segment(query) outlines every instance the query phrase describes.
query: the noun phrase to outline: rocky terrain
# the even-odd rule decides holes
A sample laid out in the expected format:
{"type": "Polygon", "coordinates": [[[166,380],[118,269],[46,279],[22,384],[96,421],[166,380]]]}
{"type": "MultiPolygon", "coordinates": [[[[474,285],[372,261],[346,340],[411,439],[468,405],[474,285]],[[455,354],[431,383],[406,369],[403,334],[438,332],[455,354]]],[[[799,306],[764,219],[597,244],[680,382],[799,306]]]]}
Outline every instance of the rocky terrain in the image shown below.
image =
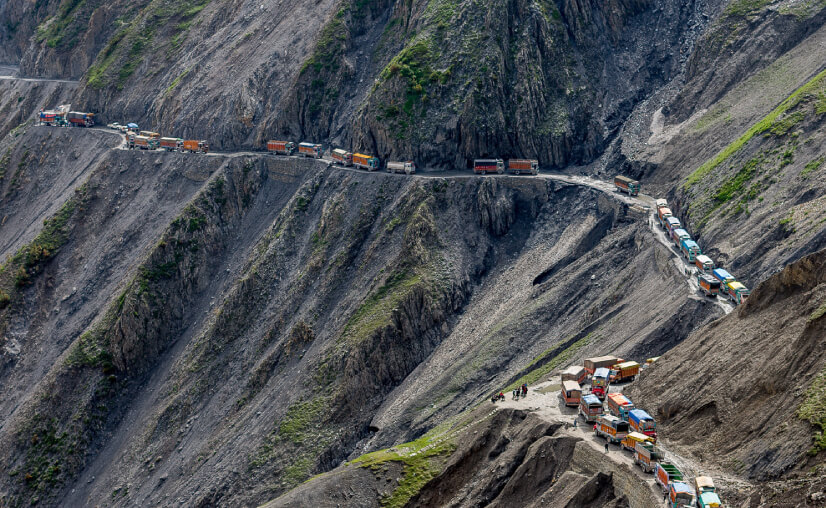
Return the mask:
{"type": "Polygon", "coordinates": [[[816,0],[650,1],[412,1],[275,2],[10,0],[0,5],[0,412],[0,505],[215,505],[514,506],[652,506],[650,481],[614,452],[605,455],[587,435],[564,427],[573,414],[555,409],[558,369],[598,354],[661,359],[624,390],[656,416],[668,455],[693,473],[712,472],[731,506],[820,506],[824,500],[823,252],[826,247],[823,215],[826,7],[816,0]],[[707,254],[754,290],[739,308],[702,297],[650,213],[651,197],[664,197],[707,254]],[[111,130],[36,126],[39,108],[68,104],[96,112],[98,122],[133,120],[165,134],[208,139],[215,152],[207,155],[123,150],[123,136],[111,130]],[[426,172],[412,177],[334,167],[324,161],[263,154],[264,140],[281,136],[415,160],[426,172]],[[533,156],[544,166],[541,177],[474,177],[464,169],[470,158],[533,156]],[[641,179],[646,197],[622,198],[610,191],[609,177],[620,172],[641,179]],[[537,389],[525,402],[493,407],[488,396],[524,382],[537,389]]]}

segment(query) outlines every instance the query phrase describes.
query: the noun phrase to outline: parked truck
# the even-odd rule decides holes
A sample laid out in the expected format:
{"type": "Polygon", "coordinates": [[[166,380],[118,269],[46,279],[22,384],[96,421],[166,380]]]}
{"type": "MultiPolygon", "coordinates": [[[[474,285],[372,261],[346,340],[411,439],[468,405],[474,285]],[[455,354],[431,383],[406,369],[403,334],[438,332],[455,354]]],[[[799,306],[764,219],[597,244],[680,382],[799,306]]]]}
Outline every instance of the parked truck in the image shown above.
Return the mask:
{"type": "Polygon", "coordinates": [[[655,480],[658,485],[663,489],[663,492],[667,491],[669,484],[673,482],[683,482],[683,475],[676,466],[668,462],[658,462],[654,468],[655,480]]]}
{"type": "Polygon", "coordinates": [[[317,144],[306,142],[301,142],[298,146],[298,155],[305,157],[309,157],[318,159],[322,157],[323,149],[321,144],[317,144]]]}
{"type": "Polygon", "coordinates": [[[649,473],[653,471],[658,463],[664,458],[664,454],[660,448],[655,445],[653,441],[649,439],[650,440],[636,441],[633,452],[634,454],[634,462],[640,466],[644,472],[649,473]]]}
{"type": "Polygon", "coordinates": [[[735,281],[735,277],[725,270],[721,268],[717,268],[712,270],[712,274],[716,279],[720,281],[721,285],[721,291],[725,291],[723,287],[727,283],[735,281]]]}
{"type": "Polygon", "coordinates": [[[402,162],[398,161],[388,161],[387,164],[387,171],[391,173],[402,173],[410,175],[414,174],[416,171],[416,166],[415,162],[411,161],[402,162]]]}
{"type": "Polygon", "coordinates": [[[603,414],[597,418],[595,431],[595,435],[603,438],[610,442],[618,444],[624,439],[626,438],[629,432],[629,424],[619,418],[612,415],[603,414]]]}
{"type": "Polygon", "coordinates": [[[658,209],[662,207],[668,207],[667,200],[661,198],[655,200],[655,209],[658,209]]]}
{"type": "Polygon", "coordinates": [[[66,118],[71,126],[88,127],[94,126],[94,113],[71,111],[66,114],[66,118]]]}
{"type": "Polygon", "coordinates": [[[628,413],[635,408],[633,402],[628,397],[621,393],[609,393],[606,398],[607,406],[610,413],[615,416],[625,421],[629,419],[628,413]]]}
{"type": "Polygon", "coordinates": [[[523,174],[538,175],[538,166],[539,164],[537,160],[521,159],[508,159],[508,172],[512,174],[523,174]]]}
{"type": "Polygon", "coordinates": [[[209,152],[209,146],[207,140],[184,140],[182,146],[182,151],[186,152],[197,153],[203,153],[205,154],[209,152]]]}
{"type": "Polygon", "coordinates": [[[644,434],[652,438],[656,443],[657,436],[655,420],[645,411],[641,409],[634,409],[629,412],[629,424],[634,431],[644,434]]]}
{"type": "Polygon", "coordinates": [[[639,194],[640,190],[640,183],[637,181],[630,178],[623,176],[619,175],[614,178],[614,184],[618,192],[626,192],[631,196],[635,196],[639,194]]]}
{"type": "Polygon", "coordinates": [[[614,365],[611,369],[609,375],[609,383],[628,381],[631,381],[639,374],[640,366],[636,361],[627,361],[614,365]]]}
{"type": "Polygon", "coordinates": [[[751,292],[743,284],[735,280],[735,281],[728,282],[725,286],[726,288],[726,293],[729,299],[731,299],[734,303],[739,304],[743,303],[747,298],[751,292]]]}
{"type": "Polygon", "coordinates": [[[140,135],[133,135],[130,137],[129,148],[137,148],[143,150],[156,150],[159,146],[159,140],[140,135]]]}
{"type": "Polygon", "coordinates": [[[337,148],[331,151],[331,157],[334,162],[346,167],[353,165],[353,155],[352,153],[342,149],[337,148]]]}
{"type": "Polygon", "coordinates": [[[380,161],[378,158],[372,156],[359,153],[355,153],[353,156],[353,164],[356,168],[360,168],[365,169],[369,171],[375,171],[379,169],[380,161]]]}
{"type": "Polygon", "coordinates": [[[579,408],[579,412],[584,418],[586,422],[592,422],[596,420],[596,418],[603,414],[603,403],[599,398],[592,394],[581,396],[579,408]]]}
{"type": "Polygon", "coordinates": [[[699,476],[695,478],[694,485],[696,492],[698,508],[722,508],[722,503],[716,491],[712,478],[707,476],[699,476]]]}
{"type": "Polygon", "coordinates": [[[167,151],[181,151],[183,147],[183,140],[180,138],[160,137],[159,141],[160,147],[167,151]]]}
{"type": "Polygon", "coordinates": [[[700,273],[711,274],[715,267],[712,259],[706,255],[700,254],[695,257],[695,265],[698,269],[700,273]]]}
{"type": "Polygon", "coordinates": [[[473,169],[475,174],[488,174],[492,173],[501,174],[505,173],[505,165],[503,159],[475,159],[473,163],[473,169]]]}
{"type": "Polygon", "coordinates": [[[673,229],[670,234],[671,240],[676,244],[677,248],[683,240],[690,240],[691,238],[689,233],[685,229],[681,228],[673,229]]]}
{"type": "Polygon", "coordinates": [[[592,377],[591,384],[591,393],[597,396],[600,400],[604,400],[606,396],[606,392],[608,391],[610,370],[604,367],[601,367],[596,369],[592,377]]]}
{"type": "Polygon", "coordinates": [[[634,452],[638,443],[643,443],[647,442],[653,445],[653,441],[650,437],[640,433],[632,431],[629,424],[629,430],[631,430],[626,437],[622,440],[621,445],[622,449],[627,450],[634,452]]]}
{"type": "Polygon", "coordinates": [[[66,112],[58,110],[40,110],[39,115],[39,121],[40,125],[53,126],[66,126],[68,123],[66,117],[66,112]]]}
{"type": "Polygon", "coordinates": [[[719,280],[705,273],[701,273],[697,275],[697,279],[700,291],[704,293],[707,297],[716,297],[720,293],[720,289],[721,285],[719,280]]]}
{"type": "Polygon", "coordinates": [[[694,263],[697,255],[703,254],[698,244],[693,240],[687,239],[689,240],[682,240],[680,243],[680,249],[683,255],[690,263],[694,263]]]}
{"type": "Polygon", "coordinates": [[[271,140],[267,142],[267,151],[273,153],[283,155],[293,155],[296,151],[296,144],[291,141],[285,141],[271,140]]]}
{"type": "Polygon", "coordinates": [[[581,398],[581,387],[576,381],[568,380],[562,381],[561,393],[566,406],[575,407],[579,406],[581,398]]]}
{"type": "Polygon", "coordinates": [[[583,364],[585,369],[587,373],[593,375],[597,368],[606,367],[610,367],[615,364],[624,361],[618,357],[612,356],[599,356],[601,357],[586,358],[583,364]]]}
{"type": "Polygon", "coordinates": [[[692,489],[686,482],[674,482],[669,485],[668,494],[669,505],[673,508],[688,507],[693,507],[695,503],[695,497],[692,489]]]}
{"type": "Polygon", "coordinates": [[[139,134],[143,136],[147,137],[151,139],[160,139],[161,137],[159,133],[152,131],[140,131],[139,134]]]}
{"type": "Polygon", "coordinates": [[[561,381],[572,380],[570,381],[575,381],[580,384],[584,382],[587,377],[587,373],[584,367],[574,365],[567,368],[561,372],[561,381]]]}
{"type": "Polygon", "coordinates": [[[666,219],[673,216],[672,211],[667,207],[659,207],[657,210],[657,216],[661,226],[665,228],[665,223],[666,219]]]}
{"type": "Polygon", "coordinates": [[[665,219],[664,226],[669,235],[675,229],[681,228],[681,224],[679,220],[675,217],[669,217],[665,219]]]}

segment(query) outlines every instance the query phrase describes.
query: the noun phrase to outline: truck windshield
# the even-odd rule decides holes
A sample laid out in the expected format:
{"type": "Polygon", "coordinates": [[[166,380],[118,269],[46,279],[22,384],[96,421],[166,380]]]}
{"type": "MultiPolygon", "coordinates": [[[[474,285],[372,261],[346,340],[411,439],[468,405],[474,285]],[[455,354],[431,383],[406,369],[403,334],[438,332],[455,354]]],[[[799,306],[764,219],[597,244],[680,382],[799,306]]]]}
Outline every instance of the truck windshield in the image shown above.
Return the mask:
{"type": "Polygon", "coordinates": [[[646,420],[641,422],[641,425],[644,430],[655,430],[656,425],[654,421],[646,420]]]}

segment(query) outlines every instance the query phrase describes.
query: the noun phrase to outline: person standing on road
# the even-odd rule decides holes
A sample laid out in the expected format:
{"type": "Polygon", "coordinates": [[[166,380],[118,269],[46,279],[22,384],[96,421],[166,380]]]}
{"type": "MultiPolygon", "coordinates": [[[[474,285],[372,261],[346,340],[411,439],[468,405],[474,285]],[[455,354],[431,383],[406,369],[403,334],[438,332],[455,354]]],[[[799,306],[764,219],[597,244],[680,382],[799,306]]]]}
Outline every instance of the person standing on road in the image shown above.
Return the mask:
{"type": "Polygon", "coordinates": [[[577,428],[577,424],[578,418],[575,418],[573,424],[573,428],[575,429],[577,428]]]}
{"type": "Polygon", "coordinates": [[[606,442],[604,446],[605,448],[605,453],[608,453],[609,451],[609,445],[607,441],[606,442]]]}

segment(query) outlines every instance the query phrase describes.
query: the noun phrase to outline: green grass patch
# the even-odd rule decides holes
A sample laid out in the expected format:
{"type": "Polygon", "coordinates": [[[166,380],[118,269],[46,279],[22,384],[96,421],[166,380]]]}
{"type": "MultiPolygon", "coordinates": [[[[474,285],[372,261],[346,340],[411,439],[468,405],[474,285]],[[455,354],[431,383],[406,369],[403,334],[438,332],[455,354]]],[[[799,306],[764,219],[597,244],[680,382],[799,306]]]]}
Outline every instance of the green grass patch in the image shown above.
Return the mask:
{"type": "Polygon", "coordinates": [[[759,13],[774,0],[734,0],[725,8],[723,15],[729,17],[747,17],[759,13]]]}
{"type": "Polygon", "coordinates": [[[826,302],[825,302],[819,306],[816,310],[812,312],[808,319],[808,322],[812,322],[823,317],[826,312],[826,302]]]}
{"type": "Polygon", "coordinates": [[[277,436],[281,439],[300,445],[314,438],[318,434],[317,429],[320,428],[321,422],[329,406],[330,398],[323,396],[318,396],[308,401],[295,403],[289,407],[285,416],[280,423],[278,427],[277,436]]]}
{"type": "Polygon", "coordinates": [[[824,77],[826,77],[826,69],[818,74],[808,82],[797,89],[770,113],[751,127],[741,136],[722,150],[714,157],[706,162],[698,168],[689,176],[684,184],[684,189],[687,190],[702,179],[723,162],[737,152],[756,135],[760,135],[775,126],[775,121],[792,108],[799,104],[806,96],[813,93],[818,87],[822,86],[824,77]]]}
{"type": "Polygon", "coordinates": [[[797,111],[779,118],[774,121],[769,129],[769,134],[776,136],[782,136],[786,134],[798,124],[804,120],[805,114],[801,111],[797,111]]]}
{"type": "Polygon", "coordinates": [[[714,195],[715,202],[724,203],[730,200],[737,195],[741,193],[743,186],[755,176],[763,161],[762,154],[751,159],[730,179],[723,184],[714,195]]]}
{"type": "Polygon", "coordinates": [[[11,156],[11,148],[9,147],[4,154],[0,159],[0,182],[4,179],[7,171],[11,156]]]}
{"type": "Polygon", "coordinates": [[[63,0],[58,8],[56,14],[37,27],[36,38],[38,42],[45,42],[48,47],[53,48],[71,49],[77,42],[77,37],[83,28],[82,24],[89,12],[79,13],[87,5],[87,0],[63,0]]]}
{"type": "Polygon", "coordinates": [[[389,277],[385,283],[369,296],[366,300],[349,319],[344,331],[343,336],[347,341],[358,342],[366,338],[377,330],[389,324],[392,313],[403,299],[418,285],[423,282],[423,278],[410,268],[406,268],[395,272],[389,277]]]}
{"type": "Polygon", "coordinates": [[[395,508],[404,506],[412,497],[418,493],[425,484],[442,472],[446,458],[455,450],[456,446],[452,440],[445,437],[445,430],[440,426],[414,441],[364,455],[347,464],[363,467],[376,468],[389,461],[397,462],[403,464],[403,475],[394,491],[381,499],[381,506],[395,508]]]}
{"type": "Polygon", "coordinates": [[[810,161],[809,161],[799,175],[803,178],[807,178],[813,173],[819,170],[823,165],[825,158],[822,156],[810,161]]]}
{"type": "MultiPolygon", "coordinates": [[[[804,395],[804,400],[796,412],[797,417],[807,421],[813,425],[816,429],[813,439],[813,445],[809,452],[812,455],[816,455],[826,449],[826,369],[816,377],[804,395]]],[[[826,306],[822,306],[817,312],[826,306]]]]}

